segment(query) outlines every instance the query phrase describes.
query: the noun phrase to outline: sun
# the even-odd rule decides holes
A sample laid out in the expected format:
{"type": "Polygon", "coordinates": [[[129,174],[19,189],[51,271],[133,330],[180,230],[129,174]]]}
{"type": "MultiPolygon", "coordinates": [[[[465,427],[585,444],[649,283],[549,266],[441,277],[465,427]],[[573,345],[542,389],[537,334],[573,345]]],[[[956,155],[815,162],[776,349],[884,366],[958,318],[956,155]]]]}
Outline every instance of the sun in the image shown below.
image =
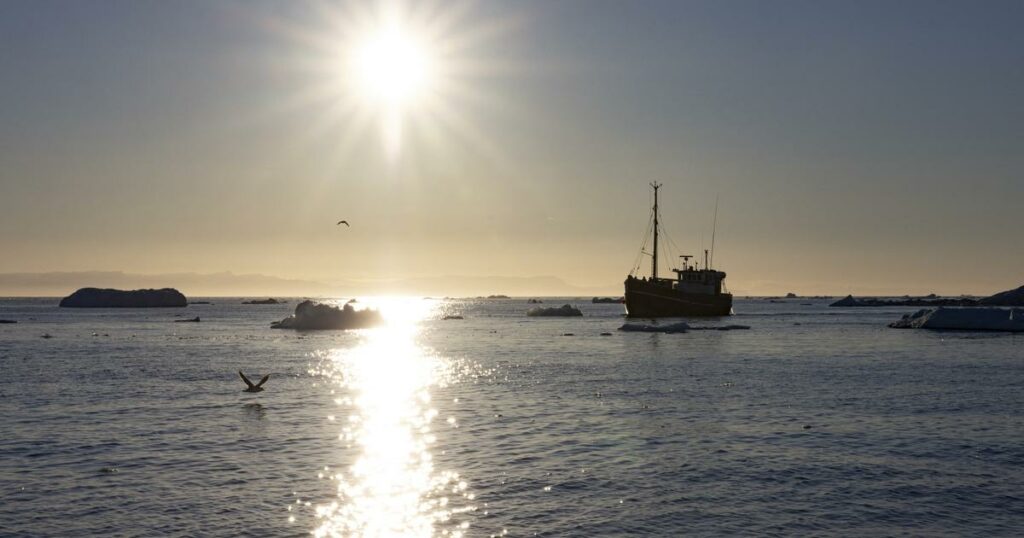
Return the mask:
{"type": "Polygon", "coordinates": [[[436,47],[432,45],[429,32],[396,9],[378,17],[373,23],[364,25],[356,37],[348,42],[344,65],[341,75],[361,105],[379,118],[384,146],[392,158],[398,154],[403,136],[403,127],[409,118],[430,106],[428,96],[440,85],[443,63],[436,47]]]}
{"type": "Polygon", "coordinates": [[[351,46],[342,76],[350,82],[350,91],[379,118],[384,145],[389,155],[393,157],[399,153],[403,136],[403,127],[409,116],[418,112],[416,107],[426,107],[427,96],[438,81],[440,67],[437,53],[422,31],[417,31],[416,26],[394,14],[368,27],[351,46]]]}
{"type": "Polygon", "coordinates": [[[340,163],[367,157],[361,150],[371,134],[378,134],[388,161],[396,165],[404,151],[410,153],[408,158],[464,148],[493,155],[498,151],[491,143],[487,132],[478,128],[474,119],[479,115],[508,109],[494,91],[494,79],[513,69],[496,54],[495,40],[510,31],[511,20],[476,16],[470,3],[435,0],[354,0],[350,2],[312,2],[310,14],[300,10],[295,20],[270,16],[265,22],[293,43],[280,65],[293,70],[296,91],[276,105],[284,114],[300,109],[313,110],[308,123],[308,144],[317,144],[316,139],[335,136],[338,144],[330,157],[340,163]]]}
{"type": "Polygon", "coordinates": [[[425,40],[397,22],[391,22],[384,27],[376,29],[355,46],[351,56],[347,73],[355,84],[357,93],[369,102],[380,105],[390,111],[408,108],[429,91],[435,75],[436,59],[425,40]]]}

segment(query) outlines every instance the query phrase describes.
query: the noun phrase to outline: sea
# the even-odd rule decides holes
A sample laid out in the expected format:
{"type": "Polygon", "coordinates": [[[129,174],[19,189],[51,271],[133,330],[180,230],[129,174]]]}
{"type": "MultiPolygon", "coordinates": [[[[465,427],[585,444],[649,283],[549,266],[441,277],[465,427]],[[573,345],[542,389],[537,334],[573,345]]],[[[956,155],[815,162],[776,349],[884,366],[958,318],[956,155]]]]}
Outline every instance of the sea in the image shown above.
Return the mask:
{"type": "Polygon", "coordinates": [[[886,325],[915,308],[830,308],[826,299],[738,299],[732,317],[685,321],[695,326],[746,325],[750,329],[693,331],[674,334],[623,332],[623,305],[590,303],[590,298],[480,299],[401,297],[359,298],[357,304],[381,309],[388,322],[379,329],[303,332],[269,328],[294,310],[296,298],[279,305],[242,304],[245,299],[216,297],[182,308],[120,309],[60,309],[55,298],[0,299],[0,332],[0,536],[418,536],[1024,536],[1024,335],[889,329],[886,325]],[[530,307],[578,305],[582,318],[527,317],[530,307]],[[269,374],[261,392],[247,393],[238,371],[255,381],[269,374]]]}

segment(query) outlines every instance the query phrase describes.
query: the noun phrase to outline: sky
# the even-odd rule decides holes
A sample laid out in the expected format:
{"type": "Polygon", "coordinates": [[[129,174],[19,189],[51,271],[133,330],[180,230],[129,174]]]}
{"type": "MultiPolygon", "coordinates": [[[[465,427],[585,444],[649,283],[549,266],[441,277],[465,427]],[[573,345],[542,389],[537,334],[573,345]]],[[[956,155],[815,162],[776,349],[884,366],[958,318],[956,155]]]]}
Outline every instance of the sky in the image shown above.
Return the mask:
{"type": "Polygon", "coordinates": [[[662,224],[682,255],[710,247],[716,198],[715,266],[728,273],[727,286],[737,294],[986,294],[1024,284],[1024,245],[1020,217],[1024,187],[1024,2],[649,1],[469,2],[206,2],[6,0],[0,11],[0,273],[119,271],[134,273],[251,273],[321,282],[466,276],[555,277],[575,286],[617,289],[634,264],[649,215],[650,181],[661,181],[662,224]],[[380,105],[355,96],[347,60],[382,12],[401,14],[402,30],[425,38],[437,81],[420,99],[402,104],[399,136],[380,105]]]}

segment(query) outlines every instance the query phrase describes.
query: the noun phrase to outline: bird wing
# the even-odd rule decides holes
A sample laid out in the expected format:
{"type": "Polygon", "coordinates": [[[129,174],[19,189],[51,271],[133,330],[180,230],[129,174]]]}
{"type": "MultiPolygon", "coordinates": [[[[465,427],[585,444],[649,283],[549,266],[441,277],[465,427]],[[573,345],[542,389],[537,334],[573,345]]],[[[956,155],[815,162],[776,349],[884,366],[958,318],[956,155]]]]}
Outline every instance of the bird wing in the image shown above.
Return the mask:
{"type": "Polygon", "coordinates": [[[350,226],[348,222],[345,220],[341,220],[337,222],[336,225],[345,224],[346,226],[350,226]]]}
{"type": "Polygon", "coordinates": [[[250,388],[254,387],[253,383],[243,374],[241,370],[238,373],[241,378],[246,384],[249,388],[250,388]]]}
{"type": "Polygon", "coordinates": [[[269,379],[270,375],[271,374],[267,374],[261,378],[259,382],[255,385],[256,387],[260,387],[269,379]]]}

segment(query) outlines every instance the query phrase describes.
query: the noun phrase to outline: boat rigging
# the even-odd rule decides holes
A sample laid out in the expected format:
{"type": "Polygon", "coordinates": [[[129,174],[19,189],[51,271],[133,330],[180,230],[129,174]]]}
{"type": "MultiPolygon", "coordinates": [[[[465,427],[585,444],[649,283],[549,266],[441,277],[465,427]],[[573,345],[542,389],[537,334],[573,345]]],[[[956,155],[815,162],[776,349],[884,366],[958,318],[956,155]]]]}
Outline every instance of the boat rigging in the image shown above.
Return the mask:
{"type": "MultiPolygon", "coordinates": [[[[670,269],[677,274],[675,278],[658,277],[659,247],[659,232],[663,232],[660,223],[659,196],[660,183],[652,182],[653,202],[650,221],[637,259],[624,284],[627,315],[631,317],[652,318],[658,317],[717,316],[730,315],[732,305],[732,295],[725,291],[724,284],[726,273],[712,269],[714,242],[714,231],[712,238],[712,249],[704,251],[704,269],[690,263],[692,255],[682,255],[682,269],[670,269]],[[635,276],[639,269],[641,255],[651,255],[651,278],[635,276]],[[654,238],[650,254],[646,250],[647,237],[654,238]]],[[[716,198],[715,215],[715,224],[717,224],[717,202],[716,198]]],[[[669,243],[674,244],[666,233],[669,243]]]]}

